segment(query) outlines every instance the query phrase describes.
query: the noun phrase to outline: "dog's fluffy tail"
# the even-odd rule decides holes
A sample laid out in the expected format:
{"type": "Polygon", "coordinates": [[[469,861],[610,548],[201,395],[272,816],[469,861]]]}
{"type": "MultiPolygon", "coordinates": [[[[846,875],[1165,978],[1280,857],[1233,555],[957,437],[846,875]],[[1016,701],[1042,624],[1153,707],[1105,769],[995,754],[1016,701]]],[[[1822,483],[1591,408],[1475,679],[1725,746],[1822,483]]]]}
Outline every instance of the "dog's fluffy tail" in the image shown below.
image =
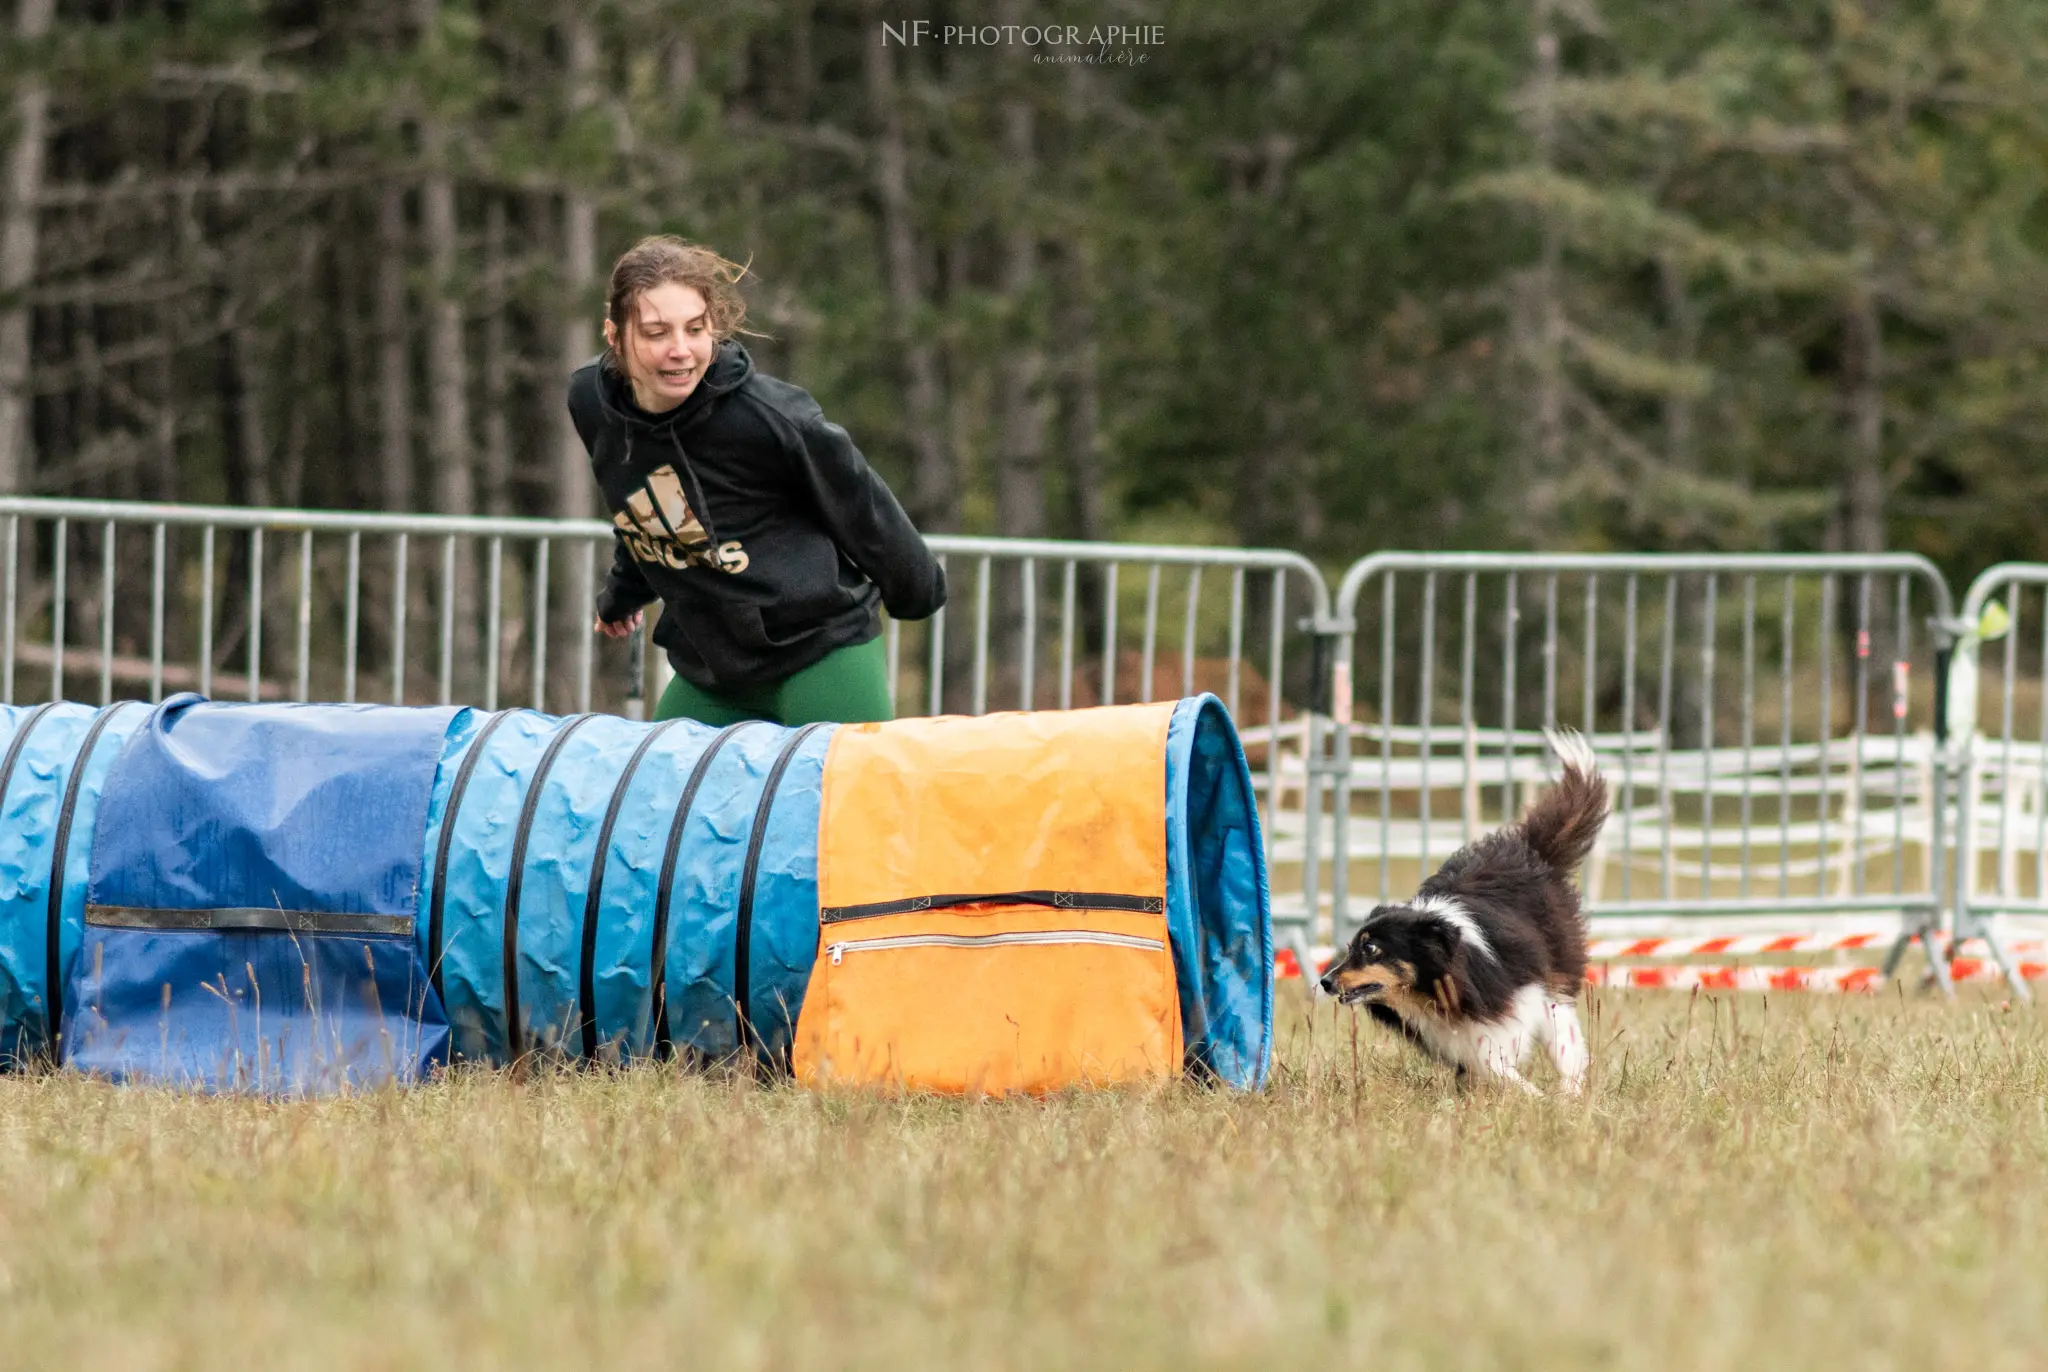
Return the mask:
{"type": "Polygon", "coordinates": [[[1608,792],[1590,745],[1580,733],[1567,729],[1545,730],[1547,740],[1562,764],[1562,777],[1531,808],[1522,823],[1525,839],[1541,858],[1561,874],[1570,877],[1590,853],[1608,813],[1608,792]]]}

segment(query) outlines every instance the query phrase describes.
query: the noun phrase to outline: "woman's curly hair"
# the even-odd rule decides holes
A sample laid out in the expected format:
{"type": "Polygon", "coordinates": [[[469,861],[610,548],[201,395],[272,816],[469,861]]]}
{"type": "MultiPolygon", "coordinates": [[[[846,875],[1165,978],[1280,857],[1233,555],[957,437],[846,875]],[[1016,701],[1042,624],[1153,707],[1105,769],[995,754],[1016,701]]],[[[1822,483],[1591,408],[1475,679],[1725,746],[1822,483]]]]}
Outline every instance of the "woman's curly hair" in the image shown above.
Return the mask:
{"type": "MultiPolygon", "coordinates": [[[[611,272],[607,300],[607,317],[622,340],[633,322],[634,303],[647,291],[661,285],[674,284],[695,288],[706,302],[707,323],[714,337],[721,341],[742,332],[747,306],[736,285],[750,271],[748,266],[732,262],[711,249],[668,234],[643,237],[618,258],[611,272]]],[[[617,370],[625,370],[616,349],[608,347],[607,360],[617,370]]]]}

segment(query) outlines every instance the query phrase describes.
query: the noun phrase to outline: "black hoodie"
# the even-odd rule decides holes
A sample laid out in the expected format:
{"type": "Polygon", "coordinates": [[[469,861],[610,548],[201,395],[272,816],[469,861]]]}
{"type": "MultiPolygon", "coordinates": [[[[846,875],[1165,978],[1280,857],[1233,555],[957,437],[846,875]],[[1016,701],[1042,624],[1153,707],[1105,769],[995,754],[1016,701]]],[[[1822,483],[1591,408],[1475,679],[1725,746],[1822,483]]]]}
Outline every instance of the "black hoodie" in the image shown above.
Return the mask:
{"type": "Polygon", "coordinates": [[[777,682],[847,645],[868,641],[880,631],[878,606],[907,621],[931,616],[946,602],[945,574],[895,498],[840,426],[829,421],[806,390],[756,371],[742,343],[724,339],[699,384],[681,404],[661,414],[648,413],[634,403],[628,381],[602,358],[577,370],[569,380],[568,407],[616,525],[615,561],[596,605],[599,618],[616,623],[658,597],[666,607],[653,635],[680,676],[703,689],[733,691],[777,682]]]}

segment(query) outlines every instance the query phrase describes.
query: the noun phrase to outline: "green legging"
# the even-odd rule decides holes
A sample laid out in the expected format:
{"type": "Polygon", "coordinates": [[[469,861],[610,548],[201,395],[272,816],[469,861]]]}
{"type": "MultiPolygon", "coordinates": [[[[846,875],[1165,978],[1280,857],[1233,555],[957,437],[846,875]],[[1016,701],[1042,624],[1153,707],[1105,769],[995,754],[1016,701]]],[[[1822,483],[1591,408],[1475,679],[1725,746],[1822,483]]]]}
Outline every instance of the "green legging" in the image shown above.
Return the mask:
{"type": "Polygon", "coordinates": [[[892,720],[884,642],[880,636],[863,643],[846,646],[778,683],[736,693],[711,693],[677,676],[666,687],[655,711],[655,721],[685,717],[718,727],[746,720],[764,720],[790,727],[821,721],[852,723],[892,720]]]}

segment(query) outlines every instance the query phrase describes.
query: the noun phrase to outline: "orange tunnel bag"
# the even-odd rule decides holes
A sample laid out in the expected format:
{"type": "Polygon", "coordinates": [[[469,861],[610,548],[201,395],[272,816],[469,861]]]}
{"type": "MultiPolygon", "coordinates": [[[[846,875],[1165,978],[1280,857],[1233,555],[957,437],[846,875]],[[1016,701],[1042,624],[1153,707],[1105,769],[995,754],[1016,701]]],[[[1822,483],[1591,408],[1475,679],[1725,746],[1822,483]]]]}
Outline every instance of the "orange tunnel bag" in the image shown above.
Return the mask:
{"type": "Polygon", "coordinates": [[[799,1079],[962,1093],[1037,1092],[1169,1077],[1183,1067],[1182,1020],[1166,919],[1165,743],[1174,705],[911,720],[841,728],[825,763],[819,830],[820,950],[796,1030],[793,1064],[799,1079]]]}

